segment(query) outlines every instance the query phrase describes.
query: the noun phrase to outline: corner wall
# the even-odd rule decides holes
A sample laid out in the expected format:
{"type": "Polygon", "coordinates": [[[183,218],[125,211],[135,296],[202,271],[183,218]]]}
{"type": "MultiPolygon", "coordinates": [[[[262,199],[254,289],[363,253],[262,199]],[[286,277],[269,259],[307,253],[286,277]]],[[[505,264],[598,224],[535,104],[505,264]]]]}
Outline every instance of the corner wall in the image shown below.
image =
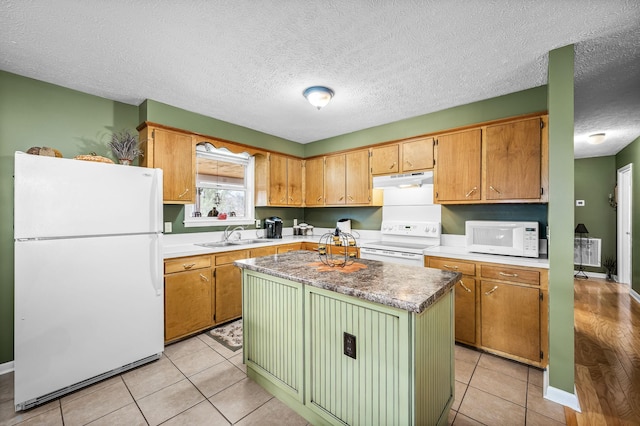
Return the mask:
{"type": "Polygon", "coordinates": [[[626,147],[616,155],[616,170],[628,164],[635,164],[633,168],[632,193],[632,206],[634,214],[632,216],[632,258],[631,262],[632,272],[632,287],[635,292],[640,294],[640,214],[638,213],[640,210],[640,169],[637,164],[640,164],[640,137],[639,137],[626,147]]]}
{"type": "MultiPolygon", "coordinates": [[[[616,258],[616,210],[609,205],[608,198],[609,194],[613,194],[616,183],[616,160],[614,156],[576,159],[574,163],[574,180],[575,200],[585,200],[585,207],[574,207],[574,230],[578,223],[583,223],[588,229],[590,238],[598,238],[602,239],[601,254],[602,263],[607,257],[616,258]]],[[[606,273],[605,267],[584,267],[589,272],[606,273]]]]}
{"type": "Polygon", "coordinates": [[[574,183],[574,46],[570,45],[549,52],[548,79],[549,145],[549,265],[549,385],[554,388],[569,395],[574,395],[574,320],[573,259],[574,219],[573,215],[574,183]]]}

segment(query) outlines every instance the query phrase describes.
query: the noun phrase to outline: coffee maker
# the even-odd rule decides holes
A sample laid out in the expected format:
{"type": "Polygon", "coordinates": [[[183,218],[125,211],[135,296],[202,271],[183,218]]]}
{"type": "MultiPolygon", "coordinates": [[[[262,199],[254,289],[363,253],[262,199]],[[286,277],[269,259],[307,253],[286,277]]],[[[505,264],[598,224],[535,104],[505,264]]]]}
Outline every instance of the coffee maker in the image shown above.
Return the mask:
{"type": "Polygon", "coordinates": [[[270,217],[265,219],[265,234],[266,238],[275,239],[282,239],[282,219],[278,217],[270,217]]]}

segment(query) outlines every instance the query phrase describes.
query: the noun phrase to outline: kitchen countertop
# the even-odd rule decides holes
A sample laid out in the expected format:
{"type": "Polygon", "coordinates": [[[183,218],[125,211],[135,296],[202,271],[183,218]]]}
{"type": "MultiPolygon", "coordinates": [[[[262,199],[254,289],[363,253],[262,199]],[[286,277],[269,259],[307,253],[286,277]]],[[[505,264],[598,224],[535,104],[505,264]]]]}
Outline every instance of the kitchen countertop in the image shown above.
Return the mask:
{"type": "Polygon", "coordinates": [[[509,265],[542,268],[549,269],[549,261],[547,257],[532,258],[511,256],[486,254],[478,253],[468,252],[465,247],[457,246],[446,246],[442,245],[424,249],[424,256],[433,256],[444,257],[481,262],[496,263],[509,265]]]}
{"type": "Polygon", "coordinates": [[[298,242],[311,242],[318,243],[319,237],[313,236],[283,236],[283,239],[264,239],[264,242],[256,243],[236,244],[220,247],[204,247],[197,244],[205,242],[220,242],[220,240],[212,238],[206,241],[190,243],[174,244],[165,244],[163,247],[163,255],[164,259],[188,256],[212,254],[237,250],[243,250],[255,248],[272,246],[298,242]]]}
{"type": "MultiPolygon", "coordinates": [[[[256,230],[243,230],[241,233],[241,240],[261,240],[260,243],[237,244],[220,247],[204,247],[197,244],[213,242],[219,242],[223,240],[223,232],[212,232],[177,234],[165,234],[163,241],[163,258],[167,259],[180,257],[212,254],[237,250],[241,250],[300,242],[307,242],[318,243],[320,239],[325,233],[333,232],[333,229],[325,228],[315,228],[314,235],[304,236],[295,236],[290,233],[285,235],[280,239],[267,239],[256,236],[256,230]]],[[[358,248],[366,241],[372,241],[378,239],[379,232],[375,231],[361,231],[355,234],[358,248]]]]}
{"type": "MultiPolygon", "coordinates": [[[[307,242],[318,243],[322,235],[326,232],[332,232],[332,229],[316,228],[314,235],[306,236],[283,235],[283,239],[267,239],[263,242],[233,245],[221,247],[204,247],[196,244],[210,242],[218,242],[222,240],[222,232],[165,235],[163,247],[163,259],[191,256],[212,254],[237,250],[241,250],[300,242],[307,242]]],[[[449,236],[443,235],[443,245],[431,247],[424,250],[423,255],[430,256],[448,257],[465,260],[542,268],[549,269],[549,259],[544,255],[538,258],[531,258],[497,255],[467,252],[459,235],[449,236]]],[[[361,247],[369,241],[375,241],[380,239],[379,232],[375,231],[359,231],[361,238],[357,238],[357,247],[361,247]]],[[[255,230],[242,231],[242,239],[263,239],[255,237],[255,230]]]]}
{"type": "Polygon", "coordinates": [[[415,313],[420,313],[446,293],[462,275],[458,273],[430,268],[402,265],[371,260],[357,259],[357,263],[364,264],[366,268],[347,273],[342,271],[337,267],[324,271],[311,264],[319,261],[319,254],[307,251],[296,251],[283,254],[241,260],[234,262],[235,266],[351,296],[364,300],[381,304],[415,313]]]}

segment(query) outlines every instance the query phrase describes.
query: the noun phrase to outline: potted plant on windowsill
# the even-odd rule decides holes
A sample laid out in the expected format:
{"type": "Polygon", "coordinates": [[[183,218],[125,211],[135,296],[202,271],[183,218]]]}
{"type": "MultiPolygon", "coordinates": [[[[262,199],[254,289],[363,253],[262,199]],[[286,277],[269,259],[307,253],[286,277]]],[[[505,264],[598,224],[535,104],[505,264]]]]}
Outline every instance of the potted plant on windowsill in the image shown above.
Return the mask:
{"type": "Polygon", "coordinates": [[[109,146],[114,154],[121,164],[126,165],[131,165],[134,160],[143,154],[139,147],[139,144],[137,135],[130,133],[127,129],[120,132],[112,134],[109,146]]]}

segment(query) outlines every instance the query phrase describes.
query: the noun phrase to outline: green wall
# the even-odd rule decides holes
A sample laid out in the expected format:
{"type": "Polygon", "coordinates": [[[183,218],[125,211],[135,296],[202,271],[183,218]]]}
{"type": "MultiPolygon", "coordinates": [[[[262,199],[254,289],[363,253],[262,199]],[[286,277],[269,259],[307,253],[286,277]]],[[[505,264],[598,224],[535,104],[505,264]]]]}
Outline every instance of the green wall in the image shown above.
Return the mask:
{"type": "Polygon", "coordinates": [[[149,121],[223,139],[274,151],[285,153],[300,157],[304,157],[304,145],[244,127],[236,125],[182,109],[151,100],[147,100],[140,106],[139,122],[149,121]]]}
{"type": "Polygon", "coordinates": [[[316,227],[335,228],[338,220],[344,218],[348,218],[352,220],[352,229],[373,230],[380,230],[382,218],[382,207],[330,207],[326,208],[305,208],[305,212],[304,221],[316,227]]]}
{"type": "Polygon", "coordinates": [[[636,293],[640,293],[640,267],[636,266],[640,264],[640,214],[636,213],[640,210],[640,170],[637,166],[640,162],[640,136],[616,155],[616,170],[629,164],[634,164],[633,168],[632,185],[632,206],[634,213],[632,219],[632,259],[631,263],[632,271],[632,280],[631,284],[633,289],[636,293]]]}
{"type": "Polygon", "coordinates": [[[362,146],[377,143],[420,135],[491,120],[547,110],[547,86],[538,87],[440,111],[419,116],[347,134],[310,143],[304,146],[304,156],[308,157],[362,146]]]}
{"type": "Polygon", "coordinates": [[[574,395],[574,324],[573,257],[574,219],[573,215],[574,183],[574,46],[570,45],[550,52],[548,70],[549,152],[549,265],[549,386],[574,395]]]}
{"type": "Polygon", "coordinates": [[[137,107],[112,101],[42,82],[0,71],[0,218],[0,248],[2,255],[0,259],[0,364],[13,360],[13,295],[14,291],[13,204],[13,186],[14,154],[16,150],[25,151],[32,146],[48,146],[60,150],[65,158],[92,152],[113,158],[106,145],[111,133],[123,129],[135,130],[138,123],[138,112],[137,107]]]}
{"type": "MultiPolygon", "coordinates": [[[[575,207],[574,214],[574,227],[579,223],[584,223],[589,232],[589,237],[602,239],[602,253],[601,260],[604,261],[606,257],[616,258],[616,210],[609,205],[608,196],[613,193],[616,182],[616,163],[615,156],[607,156],[574,160],[574,181],[575,200],[585,200],[585,207],[575,207]]],[[[586,271],[602,273],[606,273],[605,267],[585,267],[586,271]]]]}
{"type": "Polygon", "coordinates": [[[457,234],[461,235],[465,234],[465,220],[490,220],[507,221],[511,220],[530,221],[539,222],[540,237],[545,238],[545,231],[547,224],[547,220],[548,208],[547,204],[488,204],[486,205],[454,205],[442,206],[442,233],[449,234],[457,234]]]}

